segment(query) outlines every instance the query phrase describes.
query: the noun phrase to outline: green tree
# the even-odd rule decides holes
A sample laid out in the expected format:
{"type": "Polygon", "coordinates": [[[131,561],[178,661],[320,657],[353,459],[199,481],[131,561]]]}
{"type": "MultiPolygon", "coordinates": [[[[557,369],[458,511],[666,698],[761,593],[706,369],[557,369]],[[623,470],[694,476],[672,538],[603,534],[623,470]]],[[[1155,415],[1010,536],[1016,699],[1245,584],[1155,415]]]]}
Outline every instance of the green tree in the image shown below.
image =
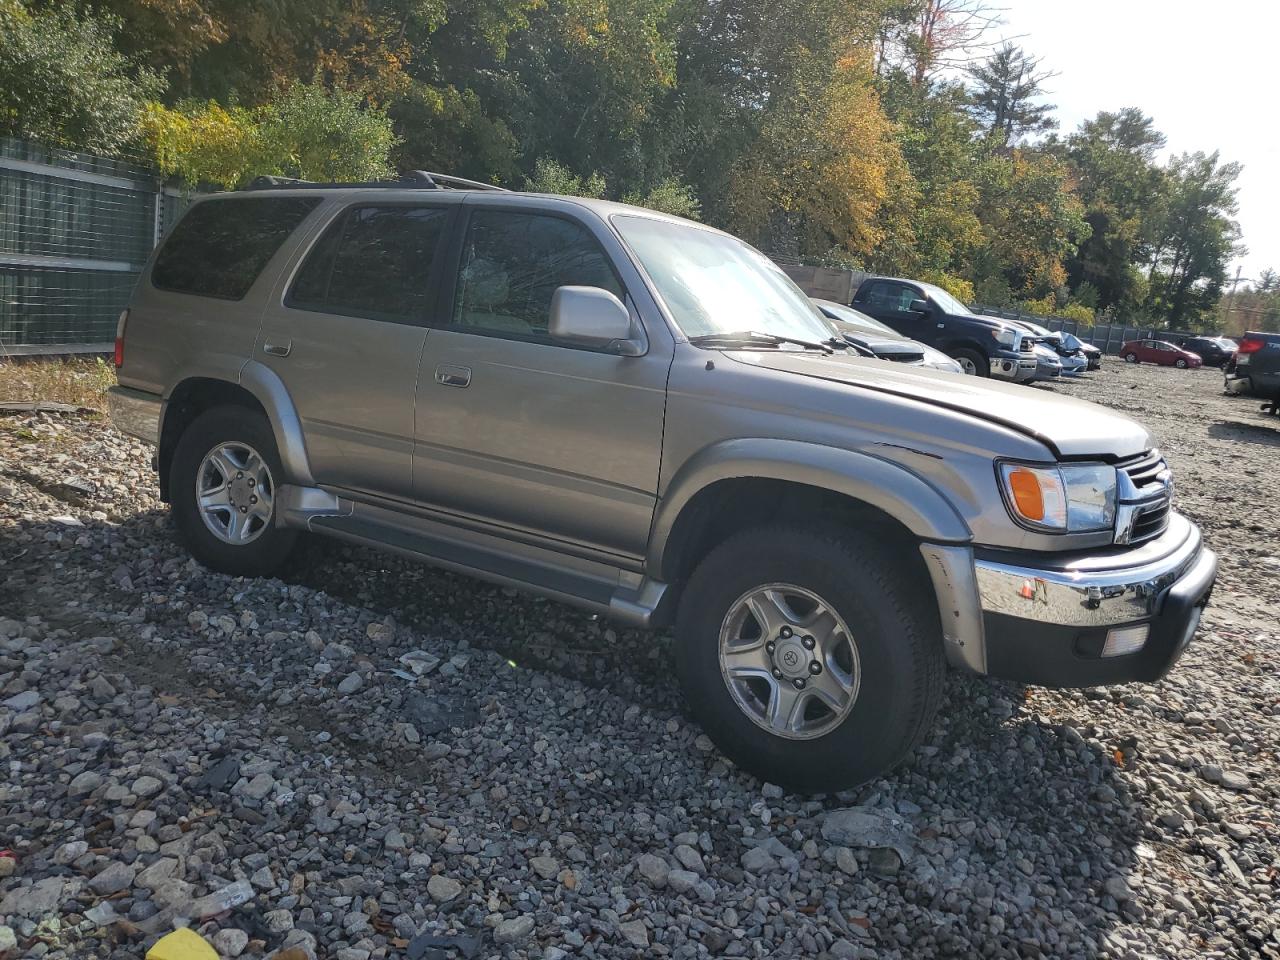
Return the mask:
{"type": "Polygon", "coordinates": [[[60,145],[109,154],[117,153],[136,137],[145,101],[160,94],[164,83],[154,73],[118,51],[114,43],[121,24],[113,18],[78,13],[71,4],[58,3],[35,11],[14,0],[0,0],[0,131],[60,145]]]}
{"type": "Polygon", "coordinates": [[[1227,278],[1228,263],[1244,251],[1239,242],[1240,231],[1235,219],[1238,209],[1236,182],[1242,169],[1238,163],[1221,163],[1217,151],[1207,154],[1200,152],[1176,156],[1168,166],[1169,193],[1167,205],[1154,242],[1149,277],[1148,307],[1162,314],[1171,327],[1201,323],[1214,312],[1227,278]]]}
{"type": "Polygon", "coordinates": [[[1063,142],[1055,141],[1049,148],[1070,166],[1091,232],[1067,263],[1068,282],[1075,288],[1087,283],[1097,291],[1097,306],[1131,309],[1144,302],[1147,283],[1139,265],[1149,263],[1156,234],[1163,215],[1167,186],[1165,175],[1156,159],[1166,140],[1154,127],[1153,120],[1134,107],[1116,112],[1100,112],[1094,119],[1086,121],[1063,142]]]}
{"type": "Polygon", "coordinates": [[[969,108],[991,141],[1011,147],[1026,136],[1053,130],[1057,125],[1053,105],[1037,101],[1044,95],[1043,83],[1054,74],[1041,68],[1042,59],[1033,57],[1017,46],[1005,43],[988,59],[969,68],[969,108]]]}
{"type": "Polygon", "coordinates": [[[329,91],[320,86],[298,84],[285,91],[274,103],[253,110],[227,109],[215,103],[187,103],[172,111],[157,104],[149,109],[145,126],[148,142],[163,172],[180,176],[193,186],[202,182],[235,189],[256,175],[277,175],[324,182],[365,181],[390,176],[389,156],[397,141],[387,114],[380,110],[363,106],[356,95],[342,91],[329,91]]]}

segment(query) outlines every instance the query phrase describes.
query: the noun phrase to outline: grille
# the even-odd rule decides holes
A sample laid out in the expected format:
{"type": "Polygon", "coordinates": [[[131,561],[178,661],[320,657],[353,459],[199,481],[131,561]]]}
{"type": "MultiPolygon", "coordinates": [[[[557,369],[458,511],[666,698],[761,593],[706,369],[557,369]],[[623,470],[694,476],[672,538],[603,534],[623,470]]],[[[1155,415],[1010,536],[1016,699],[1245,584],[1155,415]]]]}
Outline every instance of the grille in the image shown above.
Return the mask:
{"type": "Polygon", "coordinates": [[[1142,454],[1120,461],[1117,466],[1126,473],[1140,493],[1144,492],[1144,488],[1159,485],[1159,474],[1167,468],[1164,460],[1158,450],[1153,449],[1142,454]]]}
{"type": "Polygon", "coordinates": [[[1164,532],[1168,525],[1171,507],[1169,491],[1160,478],[1168,469],[1158,450],[1153,449],[1142,454],[1120,461],[1116,467],[1126,473],[1137,492],[1137,502],[1133,511],[1128,542],[1137,543],[1152,539],[1164,532]],[[1151,498],[1149,503],[1140,502],[1151,498]]]}
{"type": "Polygon", "coordinates": [[[1138,513],[1133,525],[1130,539],[1131,543],[1141,542],[1156,537],[1168,527],[1170,508],[1170,503],[1166,500],[1150,508],[1138,513]]]}

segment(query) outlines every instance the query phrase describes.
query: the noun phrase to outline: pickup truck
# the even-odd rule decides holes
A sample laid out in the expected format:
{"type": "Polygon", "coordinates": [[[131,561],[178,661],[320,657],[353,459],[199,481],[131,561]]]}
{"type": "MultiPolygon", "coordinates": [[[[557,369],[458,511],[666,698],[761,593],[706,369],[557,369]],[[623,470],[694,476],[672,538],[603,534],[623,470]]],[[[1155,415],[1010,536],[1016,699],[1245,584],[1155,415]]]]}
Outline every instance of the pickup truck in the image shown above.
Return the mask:
{"type": "Polygon", "coordinates": [[[903,335],[936,348],[956,360],[966,374],[1023,383],[1037,379],[1038,365],[1034,350],[1034,338],[1016,325],[997,318],[977,315],[940,287],[923,282],[889,277],[873,276],[865,279],[854,294],[852,306],[887,325],[903,335]]]}
{"type": "MultiPolygon", "coordinates": [[[[1122,414],[1075,399],[861,356],[776,265],[740,240],[705,225],[602,200],[508,192],[432,173],[402,181],[333,186],[272,180],[194,202],[146,265],[118,328],[110,415],[120,429],[153,442],[159,490],[188,549],[207,568],[238,576],[271,576],[306,532],[382,549],[571,603],[634,627],[674,628],[674,667],[692,713],[727,757],[762,778],[799,791],[834,791],[875,777],[903,759],[930,730],[948,668],[1032,683],[1071,686],[1157,680],[1189,644],[1215,578],[1216,561],[1194,524],[1173,510],[1171,473],[1148,431],[1122,414]]],[[[991,356],[1021,360],[1016,330],[978,320],[970,333],[991,356]]]]}

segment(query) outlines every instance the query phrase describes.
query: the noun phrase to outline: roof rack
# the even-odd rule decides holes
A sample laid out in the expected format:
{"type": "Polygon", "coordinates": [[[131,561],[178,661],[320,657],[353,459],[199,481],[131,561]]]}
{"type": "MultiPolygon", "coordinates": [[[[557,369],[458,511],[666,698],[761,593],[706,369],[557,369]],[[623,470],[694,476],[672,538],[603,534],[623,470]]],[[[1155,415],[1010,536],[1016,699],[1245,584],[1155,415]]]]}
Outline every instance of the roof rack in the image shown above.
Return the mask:
{"type": "Polygon", "coordinates": [[[270,175],[261,175],[250,181],[242,190],[269,190],[331,188],[399,188],[473,190],[512,192],[505,188],[459,177],[421,170],[405,172],[398,179],[360,182],[320,182],[270,175]]]}

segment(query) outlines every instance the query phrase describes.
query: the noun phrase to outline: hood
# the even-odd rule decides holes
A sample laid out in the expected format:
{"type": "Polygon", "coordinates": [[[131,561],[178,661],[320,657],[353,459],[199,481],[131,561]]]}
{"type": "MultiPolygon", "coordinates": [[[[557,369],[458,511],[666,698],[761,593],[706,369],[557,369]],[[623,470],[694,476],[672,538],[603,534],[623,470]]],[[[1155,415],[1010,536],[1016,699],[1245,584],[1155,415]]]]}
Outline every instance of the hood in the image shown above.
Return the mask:
{"type": "Polygon", "coordinates": [[[1043,390],[981,378],[934,371],[924,367],[893,364],[835,354],[831,356],[797,351],[725,351],[723,355],[735,361],[785,373],[846,384],[852,388],[891,394],[959,412],[1018,431],[1045,444],[1060,457],[1127,457],[1150,450],[1154,444],[1147,430],[1129,418],[1098,405],[1043,390]]]}
{"type": "Polygon", "coordinates": [[[923,358],[923,350],[921,345],[909,339],[889,336],[875,333],[852,332],[842,331],[845,339],[865,348],[882,358],[903,361],[912,359],[917,360],[923,358]]]}

